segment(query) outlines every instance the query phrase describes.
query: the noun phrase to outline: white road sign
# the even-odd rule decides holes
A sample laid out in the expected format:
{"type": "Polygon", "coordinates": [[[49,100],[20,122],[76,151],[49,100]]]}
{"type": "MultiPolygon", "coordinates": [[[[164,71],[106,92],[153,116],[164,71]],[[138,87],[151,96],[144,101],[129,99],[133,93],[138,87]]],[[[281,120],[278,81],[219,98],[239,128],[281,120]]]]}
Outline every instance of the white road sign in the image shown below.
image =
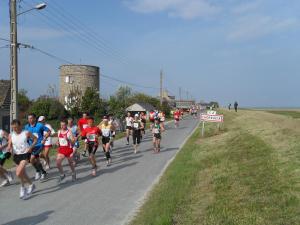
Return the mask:
{"type": "Polygon", "coordinates": [[[208,122],[214,122],[219,123],[223,122],[223,119],[224,121],[223,115],[215,115],[201,114],[200,119],[201,121],[208,122]]]}

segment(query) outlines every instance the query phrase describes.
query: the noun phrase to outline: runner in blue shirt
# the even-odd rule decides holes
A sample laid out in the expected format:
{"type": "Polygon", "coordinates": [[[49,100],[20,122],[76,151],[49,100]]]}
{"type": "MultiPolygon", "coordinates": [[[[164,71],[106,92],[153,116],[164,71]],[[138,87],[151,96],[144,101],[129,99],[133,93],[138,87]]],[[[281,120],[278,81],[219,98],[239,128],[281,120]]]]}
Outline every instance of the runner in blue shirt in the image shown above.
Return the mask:
{"type": "MultiPolygon", "coordinates": [[[[51,132],[45,125],[36,121],[36,115],[32,113],[31,112],[28,116],[28,123],[24,128],[25,130],[30,132],[35,136],[37,137],[37,142],[35,145],[31,154],[30,162],[36,170],[35,180],[39,180],[44,181],[46,178],[47,174],[42,165],[40,161],[39,156],[48,137],[50,136],[51,132]],[[44,134],[44,131],[48,133],[44,134]]],[[[33,144],[33,140],[29,139],[29,145],[33,144]]]]}

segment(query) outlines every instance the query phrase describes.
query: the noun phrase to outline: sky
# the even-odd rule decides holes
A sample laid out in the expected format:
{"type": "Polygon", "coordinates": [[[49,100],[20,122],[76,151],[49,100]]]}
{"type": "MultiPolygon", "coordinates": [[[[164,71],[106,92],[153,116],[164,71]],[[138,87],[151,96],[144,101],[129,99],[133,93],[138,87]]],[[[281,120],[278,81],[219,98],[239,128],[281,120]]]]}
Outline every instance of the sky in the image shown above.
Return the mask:
{"type": "MultiPolygon", "coordinates": [[[[182,98],[193,98],[199,101],[217,101],[224,106],[237,100],[242,107],[300,107],[300,75],[300,43],[300,0],[148,0],[46,0],[47,7],[39,12],[35,10],[18,16],[18,41],[35,47],[60,58],[55,59],[28,48],[20,48],[19,53],[19,87],[27,90],[30,97],[35,98],[46,93],[49,85],[58,85],[59,66],[67,63],[95,65],[100,67],[101,74],[130,83],[138,84],[132,90],[157,96],[159,92],[159,72],[163,70],[163,87],[178,98],[181,87],[182,98]]],[[[9,15],[8,0],[0,0],[0,38],[9,38],[9,15]]],[[[9,48],[6,48],[7,42],[0,40],[0,79],[9,79],[9,48]]],[[[100,85],[100,92],[103,97],[107,97],[115,92],[121,83],[101,76],[100,85]]],[[[21,0],[18,6],[19,13],[40,3],[38,0],[21,0]]]]}

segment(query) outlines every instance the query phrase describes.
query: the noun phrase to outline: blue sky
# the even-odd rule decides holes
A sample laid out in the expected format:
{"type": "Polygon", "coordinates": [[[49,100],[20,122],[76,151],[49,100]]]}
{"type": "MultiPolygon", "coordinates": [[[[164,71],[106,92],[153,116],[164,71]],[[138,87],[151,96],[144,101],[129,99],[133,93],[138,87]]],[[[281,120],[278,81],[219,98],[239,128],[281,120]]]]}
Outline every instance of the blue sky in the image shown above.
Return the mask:
{"type": "MultiPolygon", "coordinates": [[[[74,63],[98,65],[105,75],[146,86],[157,88],[159,84],[159,72],[162,67],[164,74],[164,87],[177,96],[181,86],[183,96],[188,92],[197,100],[216,100],[225,105],[236,100],[243,106],[260,107],[300,107],[300,87],[299,64],[300,52],[300,20],[299,16],[300,2],[296,0],[169,0],[91,0],[87,1],[71,0],[48,0],[46,9],[39,12],[32,11],[19,17],[19,42],[29,44],[74,63]]],[[[19,54],[19,87],[27,89],[32,98],[45,94],[49,84],[58,84],[59,66],[66,62],[55,60],[30,49],[20,49],[19,54]]],[[[8,0],[0,0],[0,37],[9,38],[8,32],[9,26],[8,0]]],[[[9,78],[9,48],[0,48],[0,78],[5,79],[9,78]]],[[[114,92],[120,83],[104,78],[101,81],[101,94],[105,97],[114,92]]],[[[35,0],[22,0],[19,6],[20,12],[39,2],[35,0]]],[[[134,91],[142,91],[156,96],[159,90],[134,87],[134,91]]],[[[0,40],[0,47],[8,44],[0,40]]]]}

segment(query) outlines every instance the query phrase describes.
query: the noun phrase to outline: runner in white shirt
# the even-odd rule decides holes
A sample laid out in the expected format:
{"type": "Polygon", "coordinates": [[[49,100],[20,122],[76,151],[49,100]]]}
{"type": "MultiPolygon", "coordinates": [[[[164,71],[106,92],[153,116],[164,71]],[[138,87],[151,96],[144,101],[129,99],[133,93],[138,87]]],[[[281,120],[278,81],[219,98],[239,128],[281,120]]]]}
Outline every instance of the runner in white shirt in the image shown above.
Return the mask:
{"type": "Polygon", "coordinates": [[[28,131],[22,129],[21,122],[18,120],[12,120],[11,126],[13,131],[9,137],[8,149],[13,155],[13,159],[17,166],[16,169],[16,175],[20,180],[21,184],[20,193],[20,198],[25,199],[33,193],[35,186],[31,181],[26,172],[26,166],[31,158],[31,153],[37,142],[37,138],[33,134],[28,131]],[[32,142],[31,146],[28,144],[29,138],[32,142]],[[28,184],[28,187],[25,187],[25,184],[28,184]]]}
{"type": "Polygon", "coordinates": [[[3,168],[4,165],[6,160],[10,158],[11,154],[11,153],[7,151],[8,141],[8,139],[9,137],[7,132],[1,129],[0,130],[0,177],[4,179],[3,180],[0,185],[0,187],[6,186],[7,185],[11,183],[13,179],[12,173],[3,168]]]}
{"type": "Polygon", "coordinates": [[[129,113],[128,111],[127,116],[125,119],[126,123],[126,133],[127,145],[129,145],[129,138],[132,132],[132,125],[134,118],[133,120],[133,116],[132,118],[130,111],[129,113]]]}
{"type": "MultiPolygon", "coordinates": [[[[44,165],[46,170],[49,170],[50,168],[50,163],[49,152],[52,147],[52,137],[50,136],[46,139],[43,150],[43,153],[39,154],[41,155],[39,156],[45,160],[44,165]]],[[[49,129],[51,133],[50,135],[53,135],[55,134],[55,131],[50,124],[46,123],[46,119],[45,116],[40,116],[37,121],[43,124],[49,129]]],[[[48,133],[44,131],[44,135],[46,135],[48,133]]]]}

